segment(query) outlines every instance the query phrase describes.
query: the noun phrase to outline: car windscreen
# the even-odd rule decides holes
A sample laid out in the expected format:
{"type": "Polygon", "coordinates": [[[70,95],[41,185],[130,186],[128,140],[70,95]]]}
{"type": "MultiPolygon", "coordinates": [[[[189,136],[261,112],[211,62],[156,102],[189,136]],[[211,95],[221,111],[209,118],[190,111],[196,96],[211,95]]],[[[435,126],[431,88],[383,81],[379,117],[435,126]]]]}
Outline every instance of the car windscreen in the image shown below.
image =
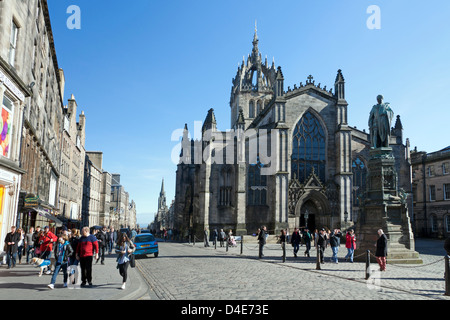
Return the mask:
{"type": "Polygon", "coordinates": [[[142,235],[135,237],[135,241],[133,242],[138,243],[150,242],[155,241],[155,239],[153,235],[142,235]]]}

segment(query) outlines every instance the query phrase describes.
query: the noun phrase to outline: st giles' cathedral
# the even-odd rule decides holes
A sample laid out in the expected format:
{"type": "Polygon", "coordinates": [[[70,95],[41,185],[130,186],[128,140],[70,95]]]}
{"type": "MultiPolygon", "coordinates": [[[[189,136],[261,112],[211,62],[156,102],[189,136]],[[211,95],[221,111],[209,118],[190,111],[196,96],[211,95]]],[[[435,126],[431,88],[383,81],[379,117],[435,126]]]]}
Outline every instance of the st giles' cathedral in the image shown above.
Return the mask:
{"type": "MultiPolygon", "coordinates": [[[[174,227],[183,232],[191,231],[202,238],[204,228],[231,230],[237,235],[252,234],[264,224],[271,233],[278,234],[281,229],[308,226],[310,230],[316,228],[349,228],[358,221],[360,197],[364,192],[370,146],[370,134],[348,125],[347,119],[348,105],[345,94],[345,82],[342,72],[338,69],[334,88],[327,88],[308,76],[306,82],[285,88],[283,74],[281,68],[262,60],[258,47],[258,37],[255,29],[252,51],[239,67],[232,83],[230,102],[231,130],[218,132],[214,110],[210,109],[203,124],[201,140],[190,139],[186,124],[182,141],[182,149],[176,175],[176,188],[174,208],[174,227]]],[[[398,178],[398,187],[411,191],[409,144],[408,140],[404,143],[400,118],[398,115],[391,130],[389,143],[393,150],[398,178]]],[[[371,112],[368,105],[367,116],[371,112]]]]}

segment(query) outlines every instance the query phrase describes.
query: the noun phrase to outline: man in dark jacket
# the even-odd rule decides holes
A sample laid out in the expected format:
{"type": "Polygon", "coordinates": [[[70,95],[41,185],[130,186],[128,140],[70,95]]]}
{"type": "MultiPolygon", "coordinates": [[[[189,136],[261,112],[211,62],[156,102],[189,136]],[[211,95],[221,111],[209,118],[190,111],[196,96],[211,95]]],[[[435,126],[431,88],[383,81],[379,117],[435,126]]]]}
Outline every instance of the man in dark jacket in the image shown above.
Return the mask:
{"type": "Polygon", "coordinates": [[[115,249],[115,247],[117,240],[117,233],[114,229],[114,227],[111,227],[109,232],[107,233],[108,249],[109,254],[111,254],[113,249],[115,249]]]}
{"type": "Polygon", "coordinates": [[[334,230],[330,237],[330,244],[333,254],[331,260],[332,261],[333,261],[336,263],[338,263],[338,259],[337,257],[340,244],[340,239],[342,235],[340,231],[340,229],[334,229],[334,230]]]}
{"type": "Polygon", "coordinates": [[[259,231],[258,235],[259,251],[259,258],[261,258],[264,256],[263,253],[263,248],[266,243],[266,230],[267,232],[266,226],[262,226],[260,232],[259,231]]]}
{"type": "Polygon", "coordinates": [[[309,254],[311,247],[311,242],[312,238],[308,228],[305,228],[303,232],[303,238],[306,248],[305,252],[305,256],[310,257],[310,252],[309,254]]]}
{"type": "Polygon", "coordinates": [[[107,233],[106,226],[103,226],[102,230],[98,232],[97,231],[96,237],[98,241],[99,249],[99,253],[100,257],[98,258],[97,258],[96,262],[97,264],[99,259],[101,256],[101,264],[104,265],[105,255],[106,248],[108,241],[108,237],[107,233]]]}
{"type": "Polygon", "coordinates": [[[294,253],[294,257],[297,257],[297,252],[298,252],[301,241],[301,236],[298,228],[295,228],[293,233],[292,234],[291,239],[291,243],[293,247],[294,253]]]}
{"type": "Polygon", "coordinates": [[[13,269],[16,265],[16,257],[18,249],[18,243],[20,239],[20,235],[16,232],[16,228],[17,227],[13,226],[11,228],[11,232],[6,235],[5,240],[7,258],[7,262],[8,266],[7,269],[10,269],[12,264],[13,269]]]}
{"type": "Polygon", "coordinates": [[[322,228],[319,233],[317,244],[320,256],[320,263],[324,263],[324,252],[326,248],[327,244],[327,239],[326,230],[323,228],[322,228]]]}

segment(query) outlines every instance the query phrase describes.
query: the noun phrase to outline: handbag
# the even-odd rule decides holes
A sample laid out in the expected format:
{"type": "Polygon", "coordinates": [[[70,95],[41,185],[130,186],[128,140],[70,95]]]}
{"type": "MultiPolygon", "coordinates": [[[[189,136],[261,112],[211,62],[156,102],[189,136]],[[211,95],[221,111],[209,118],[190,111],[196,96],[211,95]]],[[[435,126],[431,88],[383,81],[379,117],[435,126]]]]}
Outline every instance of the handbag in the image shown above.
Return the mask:
{"type": "Polygon", "coordinates": [[[135,266],[135,256],[132,252],[129,258],[130,266],[132,268],[136,267],[135,266]]]}

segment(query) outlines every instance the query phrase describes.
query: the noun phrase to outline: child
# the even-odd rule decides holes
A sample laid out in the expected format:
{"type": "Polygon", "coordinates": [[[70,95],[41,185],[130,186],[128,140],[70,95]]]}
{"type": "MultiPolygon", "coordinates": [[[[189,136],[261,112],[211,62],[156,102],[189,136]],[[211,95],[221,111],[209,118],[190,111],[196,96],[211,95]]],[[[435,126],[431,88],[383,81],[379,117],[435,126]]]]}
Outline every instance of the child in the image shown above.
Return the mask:
{"type": "Polygon", "coordinates": [[[67,235],[63,234],[59,236],[58,241],[54,248],[55,264],[55,268],[54,273],[52,277],[51,282],[48,286],[50,289],[54,289],[54,285],[56,281],[56,277],[61,269],[63,270],[64,282],[64,287],[67,287],[67,283],[68,277],[67,270],[69,257],[73,254],[73,250],[68,240],[67,235]]]}

